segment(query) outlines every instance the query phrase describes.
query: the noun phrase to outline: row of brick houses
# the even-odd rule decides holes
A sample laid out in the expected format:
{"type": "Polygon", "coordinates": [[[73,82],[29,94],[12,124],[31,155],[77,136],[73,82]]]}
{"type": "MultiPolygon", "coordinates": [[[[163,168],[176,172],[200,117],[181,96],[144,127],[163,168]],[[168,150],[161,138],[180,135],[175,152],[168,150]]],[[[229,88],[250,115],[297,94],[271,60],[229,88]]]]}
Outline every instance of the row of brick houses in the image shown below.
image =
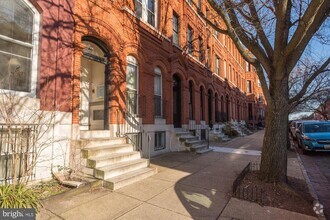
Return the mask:
{"type": "MultiPolygon", "coordinates": [[[[265,114],[265,103],[260,83],[253,67],[244,60],[229,37],[216,31],[202,19],[206,17],[220,27],[225,26],[208,5],[206,0],[193,1],[127,0],[129,1],[97,0],[1,0],[0,5],[0,89],[5,93],[13,93],[24,100],[21,105],[48,113],[56,112],[53,129],[48,134],[62,139],[47,152],[52,152],[51,165],[67,163],[73,148],[71,140],[78,140],[83,132],[92,131],[106,132],[109,137],[115,137],[124,132],[142,132],[142,150],[146,151],[148,144],[151,150],[150,154],[154,155],[175,149],[175,131],[199,125],[206,127],[229,121],[243,121],[252,126],[263,122],[265,114]]],[[[49,168],[44,168],[38,178],[49,177],[49,168]]]]}

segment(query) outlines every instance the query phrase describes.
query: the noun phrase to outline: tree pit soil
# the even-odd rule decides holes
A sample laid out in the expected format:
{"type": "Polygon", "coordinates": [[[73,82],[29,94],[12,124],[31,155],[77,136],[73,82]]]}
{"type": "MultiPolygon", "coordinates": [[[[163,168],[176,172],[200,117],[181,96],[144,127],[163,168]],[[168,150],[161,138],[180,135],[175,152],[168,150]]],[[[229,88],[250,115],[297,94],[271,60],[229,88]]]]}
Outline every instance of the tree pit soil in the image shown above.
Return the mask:
{"type": "Polygon", "coordinates": [[[297,178],[289,177],[287,183],[267,183],[259,180],[257,171],[252,171],[247,173],[240,185],[240,187],[257,187],[262,190],[262,204],[260,205],[274,207],[291,211],[308,215],[312,216],[316,216],[313,210],[313,197],[310,195],[308,187],[305,181],[297,178]]]}

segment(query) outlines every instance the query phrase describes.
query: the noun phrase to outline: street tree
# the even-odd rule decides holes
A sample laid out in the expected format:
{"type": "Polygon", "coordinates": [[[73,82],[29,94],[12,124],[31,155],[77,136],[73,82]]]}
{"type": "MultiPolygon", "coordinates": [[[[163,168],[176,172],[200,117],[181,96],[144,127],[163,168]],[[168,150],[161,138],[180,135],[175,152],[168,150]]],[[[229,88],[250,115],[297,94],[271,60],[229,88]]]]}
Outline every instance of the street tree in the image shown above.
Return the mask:
{"type": "Polygon", "coordinates": [[[302,98],[306,93],[313,81],[329,66],[330,60],[329,56],[320,58],[319,64],[308,77],[301,88],[294,96],[290,97],[289,92],[289,83],[290,75],[296,67],[298,62],[304,58],[306,48],[313,43],[315,38],[320,39],[322,43],[327,44],[330,37],[329,34],[329,24],[330,0],[280,0],[225,0],[221,1],[217,0],[207,0],[216,13],[215,16],[220,16],[224,23],[224,28],[218,28],[211,19],[201,15],[212,27],[218,31],[228,35],[233,41],[240,52],[247,62],[251,63],[256,69],[267,103],[267,114],[265,136],[264,136],[261,160],[260,175],[261,179],[268,182],[285,182],[287,172],[288,116],[293,104],[302,98]]]}

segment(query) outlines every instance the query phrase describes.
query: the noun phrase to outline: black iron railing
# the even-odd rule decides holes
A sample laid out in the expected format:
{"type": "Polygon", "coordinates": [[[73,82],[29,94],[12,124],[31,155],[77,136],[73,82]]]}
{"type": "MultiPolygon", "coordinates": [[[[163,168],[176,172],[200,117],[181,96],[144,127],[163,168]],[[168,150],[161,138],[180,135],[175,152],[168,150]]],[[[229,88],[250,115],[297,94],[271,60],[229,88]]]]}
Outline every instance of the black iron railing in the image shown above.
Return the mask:
{"type": "Polygon", "coordinates": [[[263,189],[257,186],[241,186],[241,184],[243,180],[248,173],[252,171],[257,171],[261,168],[260,167],[259,163],[252,163],[250,162],[242,171],[237,177],[233,183],[233,187],[232,185],[233,190],[232,192],[234,197],[244,200],[255,202],[260,203],[258,204],[263,204],[263,189]]]}
{"type": "Polygon", "coordinates": [[[207,125],[203,125],[189,124],[188,127],[189,132],[190,132],[195,136],[199,136],[201,141],[202,140],[203,140],[207,142],[207,148],[209,148],[209,130],[210,130],[208,126],[207,125]]]}
{"type": "Polygon", "coordinates": [[[118,109],[116,113],[117,115],[117,126],[116,136],[119,137],[125,137],[127,142],[128,143],[132,144],[134,148],[134,150],[138,151],[142,151],[142,136],[143,132],[144,132],[137,116],[126,111],[125,114],[126,123],[120,123],[119,115],[119,111],[118,109]]]}
{"type": "Polygon", "coordinates": [[[126,137],[127,144],[128,143],[132,144],[135,151],[142,151],[142,132],[133,132],[131,133],[127,132],[123,135],[126,137]]]}
{"type": "Polygon", "coordinates": [[[36,137],[35,135],[38,125],[28,124],[25,125],[21,124],[0,124],[0,183],[10,183],[14,180],[20,181],[20,178],[30,176],[31,178],[34,174],[32,169],[36,159],[35,155],[36,149],[35,150],[36,137]]]}

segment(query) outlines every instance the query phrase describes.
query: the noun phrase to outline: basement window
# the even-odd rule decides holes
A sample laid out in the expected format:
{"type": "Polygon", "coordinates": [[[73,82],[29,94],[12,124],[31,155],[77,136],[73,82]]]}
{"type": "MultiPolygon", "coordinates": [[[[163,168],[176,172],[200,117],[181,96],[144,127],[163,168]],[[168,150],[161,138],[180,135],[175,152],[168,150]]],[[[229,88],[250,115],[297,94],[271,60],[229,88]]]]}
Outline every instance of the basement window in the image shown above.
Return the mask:
{"type": "Polygon", "coordinates": [[[159,132],[155,132],[155,141],[154,150],[157,151],[162,150],[166,148],[166,133],[165,131],[161,131],[159,132]]]}

